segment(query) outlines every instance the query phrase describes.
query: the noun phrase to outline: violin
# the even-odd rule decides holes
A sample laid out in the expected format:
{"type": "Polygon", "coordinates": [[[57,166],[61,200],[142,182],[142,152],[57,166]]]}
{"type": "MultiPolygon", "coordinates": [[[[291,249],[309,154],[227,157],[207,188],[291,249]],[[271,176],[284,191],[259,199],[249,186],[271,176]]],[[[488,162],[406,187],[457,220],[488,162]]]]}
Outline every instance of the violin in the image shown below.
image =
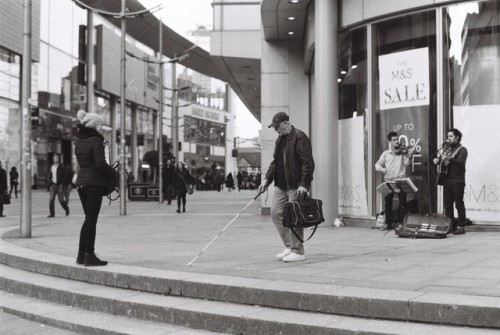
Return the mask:
{"type": "Polygon", "coordinates": [[[412,149],[411,147],[400,144],[399,145],[394,147],[394,154],[399,155],[409,154],[408,153],[408,151],[412,149]]]}

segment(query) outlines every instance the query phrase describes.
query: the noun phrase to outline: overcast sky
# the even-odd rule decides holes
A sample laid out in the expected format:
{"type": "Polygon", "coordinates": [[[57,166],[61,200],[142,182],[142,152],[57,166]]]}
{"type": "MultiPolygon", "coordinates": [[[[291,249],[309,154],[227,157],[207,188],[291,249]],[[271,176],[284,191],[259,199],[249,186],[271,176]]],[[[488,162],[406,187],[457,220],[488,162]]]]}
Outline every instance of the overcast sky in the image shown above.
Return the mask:
{"type": "MultiPolygon", "coordinates": [[[[198,25],[204,25],[211,29],[213,26],[213,9],[211,4],[212,0],[139,0],[146,8],[150,8],[162,3],[163,9],[155,13],[156,17],[161,17],[164,23],[179,34],[188,38],[187,33],[189,31],[195,30],[198,25]]],[[[258,136],[261,125],[239,100],[236,115],[236,135],[245,138],[252,138],[258,136]]]]}

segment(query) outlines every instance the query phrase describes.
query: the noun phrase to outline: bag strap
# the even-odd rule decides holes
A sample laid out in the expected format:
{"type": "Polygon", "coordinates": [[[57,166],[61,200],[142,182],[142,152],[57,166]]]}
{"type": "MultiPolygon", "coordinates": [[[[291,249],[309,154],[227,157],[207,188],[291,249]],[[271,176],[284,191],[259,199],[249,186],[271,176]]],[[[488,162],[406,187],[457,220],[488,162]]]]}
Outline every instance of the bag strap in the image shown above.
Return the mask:
{"type": "Polygon", "coordinates": [[[179,175],[182,180],[184,183],[186,187],[187,188],[188,188],[188,184],[187,183],[183,177],[182,174],[182,170],[179,170],[179,175]]]}
{"type": "Polygon", "coordinates": [[[314,229],[310,236],[305,240],[301,239],[291,226],[290,228],[289,228],[298,240],[299,240],[303,243],[311,239],[312,237],[315,233],[317,229],[318,225],[315,225],[314,229]]]}

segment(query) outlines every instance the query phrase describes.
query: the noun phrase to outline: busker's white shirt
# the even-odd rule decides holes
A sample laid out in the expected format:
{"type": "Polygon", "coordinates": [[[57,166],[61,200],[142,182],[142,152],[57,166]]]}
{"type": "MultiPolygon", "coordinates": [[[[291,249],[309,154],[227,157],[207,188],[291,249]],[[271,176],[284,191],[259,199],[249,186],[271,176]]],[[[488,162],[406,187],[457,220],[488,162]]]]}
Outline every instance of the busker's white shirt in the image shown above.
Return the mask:
{"type": "Polygon", "coordinates": [[[52,182],[55,184],[57,184],[57,169],[59,165],[60,164],[53,164],[51,167],[52,178],[52,182]]]}
{"type": "Polygon", "coordinates": [[[375,165],[375,169],[378,171],[383,171],[384,168],[387,169],[384,175],[384,180],[392,180],[406,177],[406,167],[410,165],[410,158],[408,154],[404,154],[396,155],[391,149],[384,151],[375,165]]]}

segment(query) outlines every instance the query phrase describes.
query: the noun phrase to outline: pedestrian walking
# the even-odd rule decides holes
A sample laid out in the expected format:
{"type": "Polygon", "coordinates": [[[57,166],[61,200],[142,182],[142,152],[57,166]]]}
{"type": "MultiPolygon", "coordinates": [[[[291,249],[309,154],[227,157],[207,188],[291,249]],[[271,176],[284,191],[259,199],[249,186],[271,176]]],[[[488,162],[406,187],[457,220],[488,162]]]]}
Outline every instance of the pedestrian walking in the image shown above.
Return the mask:
{"type": "Polygon", "coordinates": [[[274,180],[275,191],[271,209],[271,213],[272,219],[285,247],[283,251],[277,254],[276,258],[285,262],[293,262],[305,260],[305,254],[303,244],[303,228],[288,228],[283,227],[283,206],[286,202],[297,200],[299,196],[307,194],[313,179],[314,163],[311,144],[310,140],[305,133],[291,125],[288,114],[280,112],[273,117],[272,122],[268,127],[273,127],[279,136],[275,144],[273,159],[269,167],[262,184],[258,188],[259,192],[265,191],[274,180]],[[297,236],[290,230],[294,229],[297,236]]]}
{"type": "Polygon", "coordinates": [[[174,188],[175,194],[177,198],[177,213],[181,213],[181,201],[182,203],[182,212],[186,212],[186,199],[187,189],[188,185],[192,185],[194,183],[194,179],[189,172],[185,167],[183,162],[178,162],[175,170],[174,181],[174,188]]]}
{"type": "Polygon", "coordinates": [[[175,197],[174,186],[174,182],[175,168],[170,159],[169,158],[163,168],[162,175],[163,187],[164,199],[167,200],[167,204],[171,206],[172,199],[176,198],[175,197]]]}
{"type": "Polygon", "coordinates": [[[47,184],[48,186],[47,191],[50,192],[49,209],[49,218],[55,217],[55,200],[56,194],[60,204],[65,211],[66,216],[68,216],[70,212],[69,208],[65,200],[62,184],[65,177],[66,171],[65,167],[60,163],[60,155],[56,153],[53,157],[53,163],[49,169],[48,180],[47,184]]]}
{"type": "Polygon", "coordinates": [[[240,191],[242,187],[243,179],[243,177],[241,171],[238,171],[237,175],[237,179],[238,191],[240,191]]]}
{"type": "Polygon", "coordinates": [[[7,191],[7,175],[6,171],[2,168],[2,164],[0,161],[0,217],[6,217],[3,213],[4,207],[4,198],[8,196],[7,191]]]}
{"type": "Polygon", "coordinates": [[[15,197],[17,200],[18,196],[18,185],[19,185],[18,181],[19,175],[16,167],[12,167],[9,173],[10,181],[10,190],[9,194],[12,198],[12,191],[14,190],[15,197]]]}
{"type": "Polygon", "coordinates": [[[78,174],[76,182],[78,192],[83,209],[85,214],[85,218],[81,229],[80,236],[78,254],[76,263],[88,266],[103,266],[109,263],[98,258],[95,253],[96,226],[101,207],[103,194],[106,183],[106,178],[113,176],[114,172],[105,160],[104,139],[101,133],[104,120],[100,115],[94,113],[90,113],[80,110],[77,114],[80,123],[77,133],[77,139],[75,143],[75,154],[80,168],[78,174]]]}
{"type": "Polygon", "coordinates": [[[234,189],[234,181],[232,173],[230,171],[227,176],[225,181],[226,187],[228,190],[228,192],[231,192],[232,189],[234,189]]]}

